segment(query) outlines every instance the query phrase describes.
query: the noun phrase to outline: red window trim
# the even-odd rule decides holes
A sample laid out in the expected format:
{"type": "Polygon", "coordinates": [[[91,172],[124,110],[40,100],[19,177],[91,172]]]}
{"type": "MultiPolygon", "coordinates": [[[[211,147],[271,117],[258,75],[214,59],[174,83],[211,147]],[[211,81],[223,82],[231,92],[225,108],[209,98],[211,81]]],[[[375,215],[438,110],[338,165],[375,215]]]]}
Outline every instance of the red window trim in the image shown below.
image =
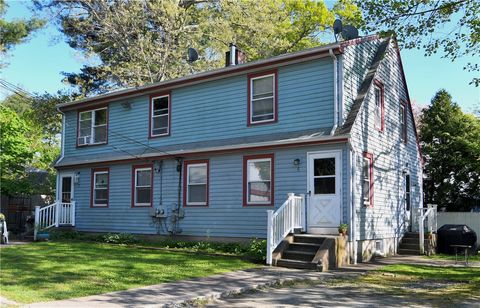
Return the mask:
{"type": "Polygon", "coordinates": [[[380,105],[381,111],[381,126],[380,128],[376,127],[379,131],[383,132],[385,128],[385,99],[384,84],[378,80],[376,78],[374,81],[374,85],[380,89],[380,100],[381,107],[380,105]]]}
{"type": "Polygon", "coordinates": [[[169,90],[168,92],[164,92],[152,94],[149,97],[149,131],[148,135],[149,139],[170,136],[171,132],[171,118],[172,106],[171,93],[169,90]],[[167,96],[168,98],[168,128],[167,133],[163,134],[156,135],[152,135],[152,115],[153,99],[156,98],[161,97],[163,96],[167,96]]]}
{"type": "Polygon", "coordinates": [[[209,180],[210,174],[209,176],[210,170],[209,161],[210,160],[207,159],[203,160],[192,160],[184,161],[183,171],[183,206],[186,207],[208,207],[209,205],[209,180]],[[206,164],[207,166],[207,175],[206,196],[206,204],[204,205],[197,205],[187,204],[187,182],[188,180],[187,169],[189,165],[193,165],[195,164],[206,164]]]}
{"type": "Polygon", "coordinates": [[[89,107],[85,108],[77,109],[77,125],[76,140],[76,148],[87,147],[104,145],[108,144],[109,126],[109,107],[108,102],[107,104],[103,104],[89,107]],[[106,120],[107,120],[106,124],[107,130],[106,137],[106,141],[101,143],[93,144],[91,144],[79,145],[78,141],[80,130],[79,121],[80,123],[80,113],[91,111],[99,109],[104,109],[102,108],[106,108],[106,120]]]}
{"type": "MultiPolygon", "coordinates": [[[[369,207],[373,207],[374,205],[374,161],[373,154],[368,152],[364,152],[362,156],[366,158],[370,161],[369,168],[370,190],[369,195],[369,207]]],[[[362,201],[363,199],[363,194],[362,196],[362,201]]]]}
{"type": "Polygon", "coordinates": [[[92,168],[91,171],[91,180],[90,199],[90,208],[108,208],[109,206],[109,195],[110,175],[109,169],[110,168],[107,167],[103,168],[92,168]],[[104,172],[106,171],[107,173],[107,205],[105,206],[96,206],[94,203],[94,178],[95,180],[94,174],[97,172],[104,172]]]}
{"type": "Polygon", "coordinates": [[[140,165],[133,165],[132,168],[131,192],[131,207],[134,208],[139,208],[152,207],[153,203],[153,176],[154,178],[153,171],[153,164],[142,164],[140,165]],[[151,170],[151,175],[150,184],[151,190],[150,195],[151,193],[150,200],[150,205],[135,205],[135,173],[137,169],[141,169],[142,168],[150,168],[151,170]]]}
{"type": "Polygon", "coordinates": [[[407,144],[408,138],[408,133],[407,135],[408,129],[408,123],[407,110],[408,106],[406,102],[403,100],[401,100],[401,105],[403,108],[403,112],[404,126],[402,132],[403,136],[402,134],[403,143],[406,144],[407,144]]]}
{"type": "Polygon", "coordinates": [[[243,156],[243,207],[252,206],[274,206],[275,186],[274,188],[275,176],[275,172],[274,155],[273,153],[267,154],[249,155],[243,156]],[[247,180],[248,182],[247,174],[248,160],[257,159],[262,159],[265,158],[269,158],[271,161],[271,198],[270,203],[248,203],[247,192],[247,180]]]}
{"type": "Polygon", "coordinates": [[[248,74],[247,77],[247,126],[253,126],[257,125],[270,124],[278,122],[278,73],[277,69],[271,69],[273,70],[264,71],[256,73],[248,74]],[[274,75],[274,88],[275,86],[274,93],[274,119],[265,121],[259,123],[251,122],[251,81],[252,79],[272,74],[274,75]]]}

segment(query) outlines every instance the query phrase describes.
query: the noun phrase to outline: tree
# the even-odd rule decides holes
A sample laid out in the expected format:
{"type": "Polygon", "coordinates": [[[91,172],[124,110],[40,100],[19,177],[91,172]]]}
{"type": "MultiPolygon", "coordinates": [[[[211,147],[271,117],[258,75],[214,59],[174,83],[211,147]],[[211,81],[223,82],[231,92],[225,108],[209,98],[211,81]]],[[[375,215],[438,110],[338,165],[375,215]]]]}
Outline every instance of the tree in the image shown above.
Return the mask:
{"type": "Polygon", "coordinates": [[[265,0],[261,1],[243,0],[212,0],[208,1],[182,0],[149,1],[103,0],[71,1],[37,0],[37,8],[52,12],[69,45],[88,56],[92,56],[99,61],[94,65],[85,65],[79,73],[65,73],[66,81],[79,87],[83,95],[96,94],[120,87],[137,86],[174,78],[209,69],[221,67],[224,63],[224,54],[230,42],[235,42],[239,48],[245,52],[249,61],[310,47],[320,44],[320,37],[332,24],[336,14],[352,23],[360,24],[361,20],[361,13],[350,0],[340,0],[332,9],[328,9],[323,1],[301,0],[265,0]],[[187,47],[195,47],[201,55],[201,60],[189,64],[186,58],[187,47]]]}
{"type": "Polygon", "coordinates": [[[7,6],[4,0],[0,0],[0,53],[3,58],[8,50],[12,48],[13,46],[24,42],[31,33],[40,28],[44,26],[45,22],[44,20],[33,18],[29,20],[18,20],[9,22],[3,19],[6,12],[7,6]]]}
{"type": "Polygon", "coordinates": [[[56,95],[48,94],[28,96],[17,94],[10,96],[3,100],[0,105],[2,109],[2,142],[4,137],[6,144],[2,144],[2,152],[7,160],[5,164],[2,155],[2,192],[12,195],[19,193],[35,193],[50,194],[54,191],[55,177],[55,171],[52,166],[52,162],[58,157],[60,150],[61,115],[56,110],[56,104],[70,101],[72,97],[59,91],[56,95]],[[40,170],[48,173],[46,181],[39,183],[31,181],[28,170],[40,170]],[[11,164],[8,159],[11,155],[20,161],[11,164]],[[13,139],[14,142],[6,142],[13,139]]]}
{"type": "Polygon", "coordinates": [[[432,100],[430,105],[422,114],[422,123],[420,134],[425,162],[425,170],[428,180],[424,189],[430,202],[434,202],[450,211],[467,210],[474,204],[475,200],[480,200],[480,119],[471,114],[464,114],[458,105],[452,102],[450,94],[444,90],[439,90],[432,100]]]}
{"type": "Polygon", "coordinates": [[[29,189],[26,177],[25,169],[33,159],[34,153],[31,147],[31,143],[28,137],[28,125],[11,109],[2,105],[0,108],[0,146],[1,176],[1,190],[2,194],[10,195],[14,192],[24,192],[29,189]]]}
{"type": "MultiPolygon", "coordinates": [[[[453,61],[462,56],[478,57],[480,53],[480,2],[476,0],[447,0],[425,1],[411,0],[407,1],[401,0],[364,0],[357,0],[356,2],[363,12],[366,23],[363,30],[376,32],[382,29],[384,34],[395,33],[401,45],[408,49],[423,49],[428,57],[442,49],[445,57],[453,61]]],[[[470,71],[480,71],[480,63],[470,63],[464,68],[470,71]]],[[[472,81],[476,86],[480,86],[480,78],[474,78],[472,81]]]]}

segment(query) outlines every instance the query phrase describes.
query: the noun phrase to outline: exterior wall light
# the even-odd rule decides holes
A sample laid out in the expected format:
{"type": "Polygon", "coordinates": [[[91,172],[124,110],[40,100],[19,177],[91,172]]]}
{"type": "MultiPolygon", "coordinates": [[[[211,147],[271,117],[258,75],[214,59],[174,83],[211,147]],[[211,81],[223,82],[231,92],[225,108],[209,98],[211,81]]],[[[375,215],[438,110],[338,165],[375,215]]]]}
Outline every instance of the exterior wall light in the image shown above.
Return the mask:
{"type": "Polygon", "coordinates": [[[293,164],[295,168],[296,166],[297,170],[299,170],[301,162],[299,158],[297,158],[293,160],[293,164]]]}
{"type": "Polygon", "coordinates": [[[80,179],[80,172],[76,172],[74,175],[74,183],[77,184],[79,183],[80,179]]]}

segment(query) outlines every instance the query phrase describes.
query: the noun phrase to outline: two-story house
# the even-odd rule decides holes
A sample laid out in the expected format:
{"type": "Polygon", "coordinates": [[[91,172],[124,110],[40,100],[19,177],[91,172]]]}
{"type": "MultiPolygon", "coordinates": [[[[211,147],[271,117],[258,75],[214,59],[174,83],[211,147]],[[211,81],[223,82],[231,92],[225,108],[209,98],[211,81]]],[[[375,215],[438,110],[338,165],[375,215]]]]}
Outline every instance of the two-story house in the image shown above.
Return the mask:
{"type": "Polygon", "coordinates": [[[75,208],[71,216],[76,230],[91,232],[120,232],[237,239],[267,236],[267,210],[277,210],[287,199],[288,192],[304,196],[304,232],[311,234],[337,234],[340,223],[348,224],[352,258],[368,259],[374,249],[387,253],[395,253],[398,242],[411,223],[411,212],[422,205],[422,166],[414,120],[398,47],[394,39],[368,36],[242,64],[232,63],[224,68],[139,87],[126,89],[59,105],[58,110],[63,114],[63,126],[61,156],[56,162],[58,199],[66,207],[75,200],[75,208]]]}

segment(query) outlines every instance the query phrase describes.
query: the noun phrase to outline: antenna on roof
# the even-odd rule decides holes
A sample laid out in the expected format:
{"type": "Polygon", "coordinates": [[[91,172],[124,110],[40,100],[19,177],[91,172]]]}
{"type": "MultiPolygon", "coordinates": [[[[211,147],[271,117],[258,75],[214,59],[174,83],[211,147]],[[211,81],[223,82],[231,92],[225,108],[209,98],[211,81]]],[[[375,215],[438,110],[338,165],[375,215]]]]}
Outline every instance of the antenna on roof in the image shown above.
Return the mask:
{"type": "Polygon", "coordinates": [[[336,42],[338,42],[338,34],[340,34],[341,33],[343,28],[342,21],[340,19],[336,19],[334,22],[333,26],[334,34],[336,42]]]}
{"type": "Polygon", "coordinates": [[[334,22],[333,26],[334,34],[336,42],[338,42],[338,40],[339,34],[343,40],[350,40],[358,37],[358,29],[351,25],[347,25],[343,26],[342,22],[340,19],[336,19],[334,22]]]}
{"type": "Polygon", "coordinates": [[[189,49],[188,47],[188,56],[187,61],[190,63],[192,63],[196,61],[199,57],[198,53],[196,49],[190,47],[189,49]]]}

